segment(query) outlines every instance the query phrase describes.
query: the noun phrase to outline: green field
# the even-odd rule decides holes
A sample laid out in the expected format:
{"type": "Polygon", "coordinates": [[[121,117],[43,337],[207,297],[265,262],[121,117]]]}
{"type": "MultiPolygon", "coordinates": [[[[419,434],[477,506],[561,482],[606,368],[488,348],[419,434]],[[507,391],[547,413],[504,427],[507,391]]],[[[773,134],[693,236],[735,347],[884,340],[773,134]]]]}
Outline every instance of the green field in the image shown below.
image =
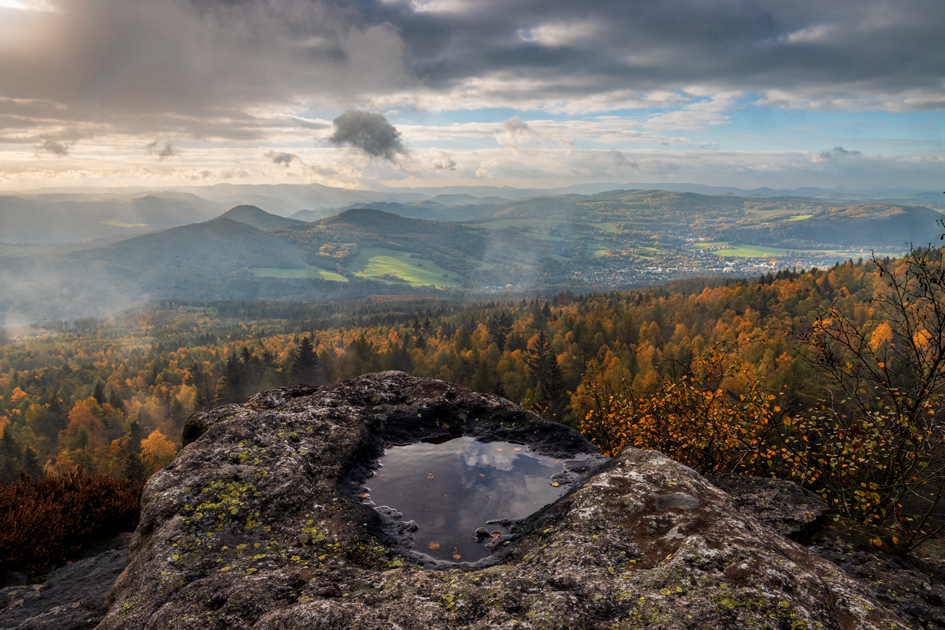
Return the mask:
{"type": "Polygon", "coordinates": [[[791,251],[786,249],[757,246],[740,246],[732,248],[712,251],[713,254],[721,256],[756,257],[781,256],[791,251]]]}
{"type": "Polygon", "coordinates": [[[412,286],[432,285],[438,288],[459,286],[459,276],[444,269],[430,260],[409,257],[411,253],[383,248],[368,248],[360,250],[356,257],[348,267],[359,277],[371,278],[392,284],[406,283],[412,286]]]}
{"type": "Polygon", "coordinates": [[[290,269],[270,268],[266,267],[262,268],[253,268],[252,271],[257,278],[319,278],[330,281],[347,283],[349,280],[343,276],[337,273],[324,270],[314,266],[309,265],[304,269],[290,269]]]}
{"type": "Polygon", "coordinates": [[[482,221],[470,222],[469,225],[494,230],[512,227],[517,227],[521,228],[530,227],[540,231],[545,231],[565,222],[561,220],[551,219],[529,219],[499,219],[482,221]]]}
{"type": "Polygon", "coordinates": [[[148,227],[149,224],[145,223],[138,223],[134,224],[128,223],[113,219],[104,221],[102,223],[109,226],[123,228],[127,228],[148,227]]]}

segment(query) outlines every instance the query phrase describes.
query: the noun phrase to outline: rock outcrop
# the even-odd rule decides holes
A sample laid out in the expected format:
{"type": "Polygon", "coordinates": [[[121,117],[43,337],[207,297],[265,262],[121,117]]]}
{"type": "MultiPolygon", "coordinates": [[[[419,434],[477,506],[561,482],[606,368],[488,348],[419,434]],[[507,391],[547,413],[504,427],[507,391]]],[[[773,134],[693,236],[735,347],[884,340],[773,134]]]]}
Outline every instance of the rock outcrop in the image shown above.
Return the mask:
{"type": "Polygon", "coordinates": [[[526,443],[542,454],[565,456],[593,449],[581,436],[496,397],[476,394],[442,382],[387,371],[319,389],[281,389],[257,395],[244,406],[229,405],[191,418],[186,431],[189,443],[170,466],[152,476],[145,489],[141,522],[132,540],[127,568],[116,583],[103,629],[308,628],[431,630],[441,628],[757,628],[892,629],[909,627],[841,569],[739,510],[733,498],[693,471],[656,452],[628,449],[600,466],[594,458],[562,499],[510,527],[490,564],[427,570],[397,551],[378,513],[356,495],[384,443],[450,434],[526,443]]]}
{"type": "Polygon", "coordinates": [[[37,630],[86,630],[96,627],[104,617],[108,609],[109,593],[113,584],[125,567],[128,544],[132,534],[125,532],[91,549],[69,562],[51,570],[42,583],[0,588],[0,629],[37,630]]]}

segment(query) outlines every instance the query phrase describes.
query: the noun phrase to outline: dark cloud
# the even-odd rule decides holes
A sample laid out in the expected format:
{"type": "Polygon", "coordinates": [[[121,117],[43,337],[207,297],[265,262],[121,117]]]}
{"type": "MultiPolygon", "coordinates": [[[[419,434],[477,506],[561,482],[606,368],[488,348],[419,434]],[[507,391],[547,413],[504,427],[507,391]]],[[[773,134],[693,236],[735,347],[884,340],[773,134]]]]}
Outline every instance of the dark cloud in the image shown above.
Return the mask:
{"type": "Polygon", "coordinates": [[[297,154],[286,152],[279,152],[270,150],[265,153],[265,155],[272,163],[283,166],[287,168],[290,166],[293,160],[297,160],[301,161],[297,154]]]}
{"type": "Polygon", "coordinates": [[[156,155],[161,162],[168,157],[180,156],[180,152],[173,144],[171,141],[165,141],[161,146],[159,141],[155,140],[146,146],[146,154],[151,155],[156,155]]]}
{"type": "Polygon", "coordinates": [[[820,153],[820,157],[825,160],[847,157],[854,157],[863,155],[859,150],[847,150],[840,146],[836,146],[831,150],[827,151],[823,151],[820,153]]]}
{"type": "Polygon", "coordinates": [[[72,144],[48,139],[41,144],[38,148],[46,152],[56,156],[63,157],[70,155],[72,146],[72,144]]]}
{"type": "Polygon", "coordinates": [[[698,87],[753,92],[769,98],[900,98],[902,108],[945,108],[941,69],[945,66],[945,11],[938,0],[735,0],[656,2],[545,0],[366,0],[344,3],[333,0],[149,0],[48,0],[57,11],[32,13],[23,29],[30,37],[0,39],[0,94],[31,106],[63,105],[76,118],[174,113],[198,122],[212,112],[241,113],[255,106],[293,102],[364,102],[396,93],[408,98],[416,87],[434,95],[453,92],[500,104],[569,102],[617,92],[614,98],[594,101],[597,107],[614,107],[613,99],[698,87]]]}
{"type": "Polygon", "coordinates": [[[407,155],[408,151],[402,141],[400,132],[388,122],[382,114],[357,110],[348,110],[333,120],[334,131],[327,139],[329,143],[335,146],[350,146],[369,156],[383,159],[392,162],[396,160],[397,155],[407,155]]]}

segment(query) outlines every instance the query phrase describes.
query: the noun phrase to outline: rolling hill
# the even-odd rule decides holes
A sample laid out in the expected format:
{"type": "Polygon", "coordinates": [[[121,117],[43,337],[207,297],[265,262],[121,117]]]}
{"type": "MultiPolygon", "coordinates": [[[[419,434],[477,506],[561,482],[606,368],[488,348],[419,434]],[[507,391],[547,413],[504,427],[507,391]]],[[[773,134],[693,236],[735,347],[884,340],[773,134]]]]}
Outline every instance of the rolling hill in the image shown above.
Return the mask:
{"type": "Polygon", "coordinates": [[[269,213],[256,206],[250,205],[239,205],[229,210],[218,218],[232,220],[262,229],[290,227],[298,225],[304,225],[306,222],[269,213]]]}
{"type": "MultiPolygon", "coordinates": [[[[10,317],[22,316],[31,321],[96,313],[153,298],[230,299],[303,299],[440,290],[477,292],[582,290],[653,285],[687,277],[727,274],[754,275],[779,267],[824,265],[877,251],[901,252],[906,242],[923,243],[934,237],[939,213],[929,208],[877,203],[841,204],[813,197],[708,195],[646,190],[620,190],[588,195],[574,194],[507,201],[502,203],[448,206],[431,201],[375,204],[398,212],[369,207],[354,208],[311,222],[281,217],[249,205],[236,206],[217,218],[63,253],[31,255],[22,247],[0,246],[0,310],[10,317]],[[453,218],[464,216],[464,222],[404,216],[400,213],[453,218]]],[[[141,197],[121,207],[136,208],[134,217],[152,222],[180,220],[188,198],[156,199],[141,197]]],[[[0,217],[29,212],[28,204],[7,201],[16,211],[0,217]]],[[[444,201],[470,201],[459,194],[444,201]]]]}

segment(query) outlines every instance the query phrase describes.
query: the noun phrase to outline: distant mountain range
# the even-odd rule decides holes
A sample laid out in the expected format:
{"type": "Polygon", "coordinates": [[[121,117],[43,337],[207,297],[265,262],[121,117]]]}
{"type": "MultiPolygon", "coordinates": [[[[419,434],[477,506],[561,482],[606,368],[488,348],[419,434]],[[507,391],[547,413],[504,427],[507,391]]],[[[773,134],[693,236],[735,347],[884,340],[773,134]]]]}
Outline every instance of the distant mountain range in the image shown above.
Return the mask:
{"type": "Polygon", "coordinates": [[[321,299],[360,295],[440,291],[465,292],[581,290],[675,280],[648,270],[667,268],[712,276],[723,263],[725,250],[742,247],[734,256],[761,256],[787,249],[803,260],[843,259],[845,250],[902,252],[907,243],[925,243],[937,236],[940,213],[927,207],[877,203],[844,204],[811,196],[709,195],[663,191],[618,190],[587,195],[575,194],[488,201],[458,193],[413,202],[371,202],[307,222],[305,212],[287,218],[244,203],[221,213],[186,196],[149,197],[91,202],[62,197],[45,206],[34,200],[0,199],[5,233],[29,234],[41,245],[0,246],[0,310],[12,322],[106,313],[148,299],[321,299]],[[78,217],[122,217],[136,227],[116,227],[133,237],[120,240],[112,218],[96,223],[78,217]],[[134,230],[181,222],[190,213],[209,219],[136,235],[134,230]],[[91,241],[61,251],[70,230],[91,241]],[[55,211],[76,213],[58,220],[55,211]]]}
{"type": "Polygon", "coordinates": [[[636,192],[658,190],[716,196],[758,197],[805,197],[831,204],[853,204],[876,203],[926,207],[945,211],[945,196],[939,191],[923,191],[908,189],[879,189],[861,190],[806,188],[791,190],[756,189],[748,190],[692,184],[597,183],[554,189],[517,189],[505,187],[476,187],[460,186],[406,189],[350,190],[313,184],[297,185],[221,185],[159,191],[143,189],[106,190],[92,193],[75,191],[0,196],[0,243],[70,243],[122,237],[179,226],[212,218],[235,206],[255,206],[271,214],[303,221],[315,221],[352,208],[374,208],[413,218],[447,221],[465,221],[489,216],[489,207],[532,198],[597,195],[619,190],[636,192]]]}

